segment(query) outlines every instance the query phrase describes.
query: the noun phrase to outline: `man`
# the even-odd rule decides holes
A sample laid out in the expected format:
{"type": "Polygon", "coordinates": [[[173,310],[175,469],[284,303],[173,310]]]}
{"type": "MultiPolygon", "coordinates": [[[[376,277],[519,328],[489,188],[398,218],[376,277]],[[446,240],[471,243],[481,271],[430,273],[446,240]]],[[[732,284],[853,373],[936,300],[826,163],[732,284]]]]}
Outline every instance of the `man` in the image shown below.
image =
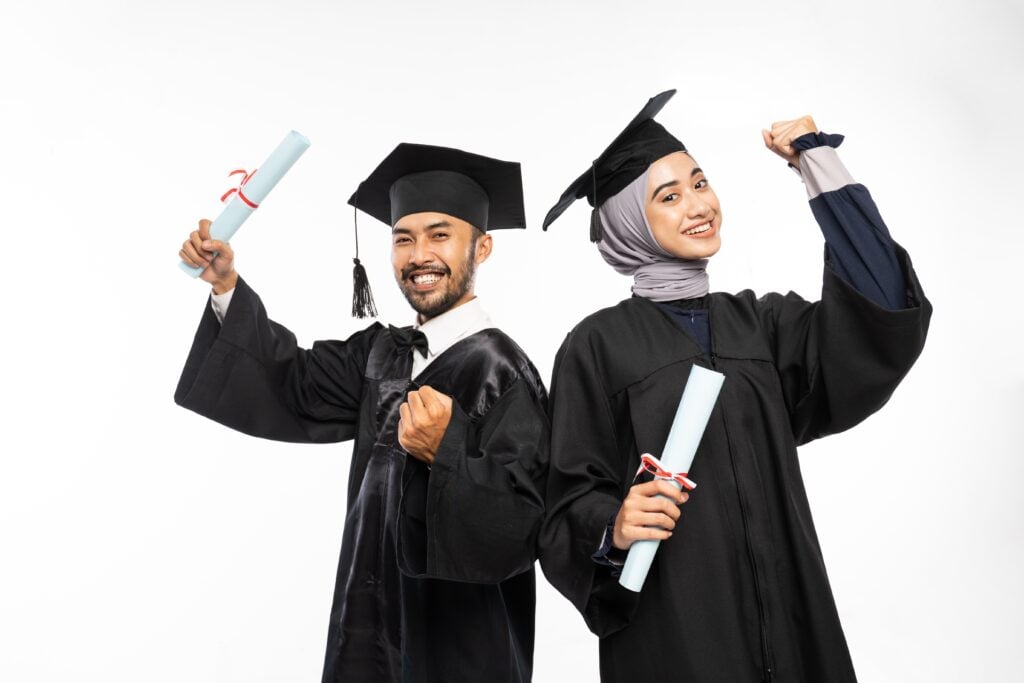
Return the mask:
{"type": "Polygon", "coordinates": [[[323,681],[528,681],[532,673],[535,543],[542,517],[548,436],[544,385],[523,350],[492,325],[474,293],[475,270],[492,252],[491,228],[524,228],[520,165],[445,148],[402,143],[361,184],[349,203],[392,226],[392,263],[397,283],[417,314],[415,327],[386,328],[377,323],[343,341],[317,341],[310,350],[299,348],[291,332],[269,319],[259,298],[234,269],[231,245],[210,239],[207,220],[184,244],[179,256],[187,263],[205,268],[202,278],[214,288],[174,397],[179,404],[240,431],[276,440],[320,443],[355,439],[348,488],[348,505],[327,644],[323,681]]]}

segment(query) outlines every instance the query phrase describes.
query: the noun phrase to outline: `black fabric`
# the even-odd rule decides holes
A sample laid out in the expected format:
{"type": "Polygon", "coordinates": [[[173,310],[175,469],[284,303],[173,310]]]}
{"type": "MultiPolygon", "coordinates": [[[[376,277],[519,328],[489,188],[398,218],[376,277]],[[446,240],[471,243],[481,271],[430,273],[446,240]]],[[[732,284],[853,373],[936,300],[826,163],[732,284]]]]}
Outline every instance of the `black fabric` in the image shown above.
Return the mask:
{"type": "Polygon", "coordinates": [[[395,326],[389,325],[388,329],[396,348],[396,353],[403,354],[414,351],[420,353],[423,358],[427,357],[429,348],[429,344],[426,335],[421,331],[410,326],[400,328],[395,326]]]}
{"type": "Polygon", "coordinates": [[[520,163],[495,159],[452,148],[401,142],[358,187],[347,202],[392,227],[402,216],[425,211],[444,213],[467,221],[482,231],[507,228],[526,228],[520,163]]]}
{"type": "Polygon", "coordinates": [[[395,181],[390,188],[391,212],[390,224],[394,227],[403,216],[421,212],[438,211],[459,218],[486,232],[489,222],[489,199],[482,187],[468,176],[451,171],[427,171],[404,176],[395,181]]]}
{"type": "Polygon", "coordinates": [[[240,278],[222,327],[207,305],[175,394],[178,404],[247,434],[284,441],[325,443],[355,438],[348,482],[348,504],[328,635],[323,681],[395,682],[486,681],[517,683],[530,680],[533,654],[536,539],[543,515],[543,484],[549,442],[545,389],[533,365],[514,342],[497,329],[485,330],[457,342],[410,382],[414,345],[396,345],[395,335],[377,323],[343,341],[317,341],[310,350],[299,348],[292,333],[269,319],[256,293],[240,278]],[[398,408],[410,390],[425,384],[453,397],[453,415],[431,468],[408,456],[397,443],[398,408]]]}
{"type": "MultiPolygon", "coordinates": [[[[586,197],[592,207],[598,207],[644,173],[651,163],[673,152],[686,151],[685,145],[652,119],[677,91],[669,90],[653,97],[588,169],[573,182],[547,214],[543,224],[544,230],[578,199],[586,197]]],[[[595,231],[592,226],[591,241],[599,241],[599,234],[595,240],[595,231]]]]}
{"type": "Polygon", "coordinates": [[[818,683],[856,679],[833,599],[800,472],[796,446],[855,425],[883,406],[920,353],[932,312],[905,252],[899,250],[911,308],[892,311],[879,308],[825,267],[821,302],[810,303],[793,294],[714,293],[694,302],[709,312],[712,354],[706,354],[658,305],[636,296],[586,318],[567,337],[557,355],[551,389],[552,447],[547,498],[548,514],[541,540],[541,562],[546,577],[576,606],[600,641],[602,682],[676,680],[745,682],[767,680],[818,683]],[[725,373],[725,382],[689,474],[699,485],[684,506],[672,538],[662,543],[640,594],[621,588],[610,568],[592,560],[609,520],[619,509],[645,452],[660,455],[690,369],[695,363],[725,373]]]}
{"type": "Polygon", "coordinates": [[[596,195],[592,184],[588,188],[586,182],[582,183],[586,198],[591,206],[595,207],[616,194],[645,172],[652,163],[669,154],[686,150],[685,145],[673,136],[660,124],[653,120],[647,120],[637,126],[612,148],[605,152],[595,164],[597,179],[596,195]]]}

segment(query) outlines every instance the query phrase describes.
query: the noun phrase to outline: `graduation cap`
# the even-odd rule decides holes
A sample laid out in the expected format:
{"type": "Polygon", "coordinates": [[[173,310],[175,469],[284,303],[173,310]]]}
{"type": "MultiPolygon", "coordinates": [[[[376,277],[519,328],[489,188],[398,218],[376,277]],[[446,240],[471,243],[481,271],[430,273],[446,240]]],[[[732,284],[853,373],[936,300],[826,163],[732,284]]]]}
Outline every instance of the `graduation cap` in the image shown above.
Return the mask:
{"type": "Polygon", "coordinates": [[[601,227],[598,209],[602,203],[619,192],[645,172],[651,163],[673,152],[686,151],[685,145],[653,119],[677,91],[672,89],[652,97],[616,138],[568,188],[547,214],[543,223],[544,230],[578,199],[586,197],[593,209],[591,219],[591,242],[601,241],[601,227]]]}
{"type": "Polygon", "coordinates": [[[392,227],[405,215],[428,211],[443,213],[465,220],[482,231],[504,228],[526,228],[520,163],[499,160],[451,148],[401,142],[359,186],[348,203],[392,227]]]}
{"type": "MultiPolygon", "coordinates": [[[[421,212],[435,212],[447,214],[465,221],[482,231],[506,228],[526,228],[520,163],[495,159],[452,148],[401,142],[358,187],[347,202],[357,210],[361,210],[392,227],[404,216],[421,212]]],[[[358,258],[358,229],[356,221],[356,256],[355,260],[353,315],[357,317],[377,316],[365,271],[358,258]]]]}

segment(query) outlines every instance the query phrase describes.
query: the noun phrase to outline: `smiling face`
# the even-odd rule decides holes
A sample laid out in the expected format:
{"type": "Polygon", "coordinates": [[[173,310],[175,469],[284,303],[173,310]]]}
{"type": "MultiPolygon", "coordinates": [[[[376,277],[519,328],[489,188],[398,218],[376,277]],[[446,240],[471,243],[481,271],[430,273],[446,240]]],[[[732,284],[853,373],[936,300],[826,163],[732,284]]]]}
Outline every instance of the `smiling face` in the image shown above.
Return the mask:
{"type": "Polygon", "coordinates": [[[675,257],[692,260],[706,258],[716,254],[721,245],[719,233],[721,225],[721,212],[718,199],[701,170],[686,152],[675,152],[664,157],[651,164],[648,175],[648,186],[645,198],[645,213],[653,235],[661,247],[675,257]]]}
{"type": "Polygon", "coordinates": [[[392,234],[392,262],[396,281],[410,305],[420,316],[421,323],[473,298],[475,268],[490,255],[492,244],[491,236],[481,232],[465,221],[443,213],[423,212],[405,215],[394,226],[392,234]]]}

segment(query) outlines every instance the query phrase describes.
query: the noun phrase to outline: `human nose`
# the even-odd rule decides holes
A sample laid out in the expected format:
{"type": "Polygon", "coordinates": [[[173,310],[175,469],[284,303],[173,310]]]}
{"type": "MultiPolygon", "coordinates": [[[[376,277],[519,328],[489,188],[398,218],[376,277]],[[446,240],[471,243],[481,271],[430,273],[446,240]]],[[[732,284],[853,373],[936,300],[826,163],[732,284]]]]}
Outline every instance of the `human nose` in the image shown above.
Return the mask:
{"type": "Polygon", "coordinates": [[[433,256],[429,240],[423,239],[416,239],[413,245],[413,249],[410,260],[414,264],[420,264],[429,262],[433,256]]]}
{"type": "Polygon", "coordinates": [[[691,193],[690,200],[687,207],[687,214],[689,218],[700,218],[709,216],[711,212],[711,205],[707,202],[698,193],[691,193]]]}

